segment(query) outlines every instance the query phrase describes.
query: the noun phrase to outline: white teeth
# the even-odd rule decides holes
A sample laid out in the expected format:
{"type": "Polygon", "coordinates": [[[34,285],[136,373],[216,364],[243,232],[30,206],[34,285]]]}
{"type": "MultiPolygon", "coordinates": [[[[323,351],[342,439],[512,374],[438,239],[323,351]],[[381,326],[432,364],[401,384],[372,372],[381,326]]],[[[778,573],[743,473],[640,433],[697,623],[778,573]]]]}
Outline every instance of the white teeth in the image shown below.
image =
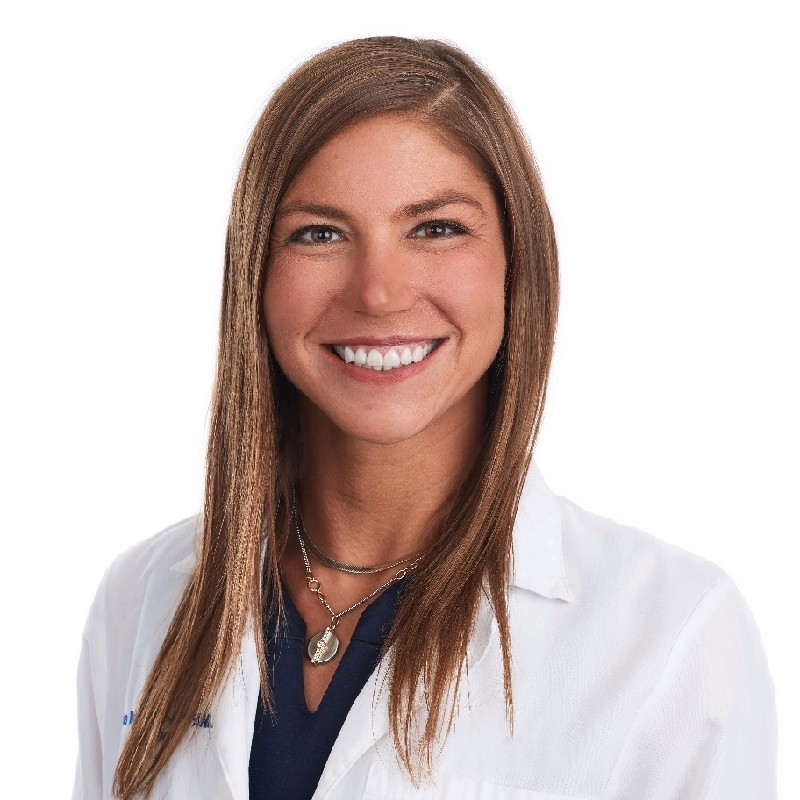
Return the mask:
{"type": "Polygon", "coordinates": [[[333,345],[332,350],[345,362],[379,371],[387,371],[413,363],[421,362],[435,347],[435,342],[431,341],[424,344],[387,349],[385,353],[381,353],[377,348],[356,347],[355,349],[349,346],[333,345]]]}
{"type": "Polygon", "coordinates": [[[400,366],[401,362],[400,357],[394,348],[386,352],[383,357],[383,364],[382,366],[383,370],[389,370],[400,366]]]}

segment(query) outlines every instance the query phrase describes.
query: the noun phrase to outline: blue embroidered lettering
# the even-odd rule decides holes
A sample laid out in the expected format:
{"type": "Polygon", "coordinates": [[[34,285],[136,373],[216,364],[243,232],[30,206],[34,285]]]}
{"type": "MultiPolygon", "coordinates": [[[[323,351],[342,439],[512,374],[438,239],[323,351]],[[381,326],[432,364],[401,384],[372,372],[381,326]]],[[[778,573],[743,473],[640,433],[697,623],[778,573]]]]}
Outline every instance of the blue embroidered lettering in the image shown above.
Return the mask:
{"type": "MultiPolygon", "coordinates": [[[[210,729],[214,728],[210,712],[204,715],[197,713],[191,719],[190,726],[210,729]]],[[[135,717],[135,712],[132,710],[123,715],[122,726],[129,726],[133,724],[135,717]]],[[[157,736],[158,741],[162,741],[167,734],[161,730],[157,736]]]]}

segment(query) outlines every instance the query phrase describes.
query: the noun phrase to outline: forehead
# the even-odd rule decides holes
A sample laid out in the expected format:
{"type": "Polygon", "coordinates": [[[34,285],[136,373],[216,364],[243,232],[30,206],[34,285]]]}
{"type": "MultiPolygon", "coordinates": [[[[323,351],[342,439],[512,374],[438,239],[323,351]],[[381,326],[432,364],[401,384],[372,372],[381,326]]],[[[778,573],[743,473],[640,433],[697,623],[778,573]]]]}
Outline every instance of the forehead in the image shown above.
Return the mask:
{"type": "Polygon", "coordinates": [[[315,201],[334,202],[337,198],[375,209],[400,205],[442,192],[457,191],[491,194],[491,188],[476,159],[470,156],[465,146],[451,134],[434,125],[405,116],[382,115],[359,122],[345,128],[319,148],[300,170],[282,200],[281,205],[309,199],[313,195],[315,201]]]}

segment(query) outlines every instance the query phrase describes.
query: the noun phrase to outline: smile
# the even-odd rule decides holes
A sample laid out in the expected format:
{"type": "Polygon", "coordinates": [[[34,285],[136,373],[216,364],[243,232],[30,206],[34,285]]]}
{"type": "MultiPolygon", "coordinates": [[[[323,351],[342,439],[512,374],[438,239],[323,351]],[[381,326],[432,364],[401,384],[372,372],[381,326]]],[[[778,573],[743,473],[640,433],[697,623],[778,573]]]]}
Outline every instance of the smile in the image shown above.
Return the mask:
{"type": "Polygon", "coordinates": [[[368,345],[346,346],[332,345],[333,352],[346,362],[377,371],[387,371],[411,364],[421,362],[440,344],[441,340],[430,340],[425,342],[402,344],[389,347],[376,347],[368,345]]]}

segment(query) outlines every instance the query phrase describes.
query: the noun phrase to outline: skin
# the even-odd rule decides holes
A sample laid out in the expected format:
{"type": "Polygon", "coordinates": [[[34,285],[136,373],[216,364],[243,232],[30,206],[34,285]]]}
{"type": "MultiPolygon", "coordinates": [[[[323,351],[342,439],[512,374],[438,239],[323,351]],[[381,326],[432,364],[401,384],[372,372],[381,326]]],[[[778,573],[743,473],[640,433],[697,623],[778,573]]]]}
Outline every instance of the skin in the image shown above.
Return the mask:
{"type": "MultiPolygon", "coordinates": [[[[470,467],[478,449],[486,418],[487,372],[501,343],[504,323],[505,254],[500,212],[492,189],[474,162],[440,130],[402,116],[379,116],[346,128],[314,154],[288,189],[275,216],[263,302],[270,345],[281,368],[300,392],[300,415],[304,447],[299,489],[300,503],[307,530],[326,553],[349,563],[383,564],[427,548],[448,501],[470,467]],[[424,361],[381,373],[343,362],[331,345],[359,342],[385,350],[389,344],[436,341],[438,345],[424,361]]],[[[307,625],[308,638],[329,624],[329,615],[307,587],[299,547],[293,542],[281,565],[285,585],[307,625]]],[[[333,570],[312,560],[313,571],[335,611],[346,608],[383,583],[393,572],[366,577],[333,570]]],[[[312,711],[317,708],[357,622],[361,608],[343,617],[336,630],[341,652],[326,666],[304,665],[306,703],[312,711]]]]}

